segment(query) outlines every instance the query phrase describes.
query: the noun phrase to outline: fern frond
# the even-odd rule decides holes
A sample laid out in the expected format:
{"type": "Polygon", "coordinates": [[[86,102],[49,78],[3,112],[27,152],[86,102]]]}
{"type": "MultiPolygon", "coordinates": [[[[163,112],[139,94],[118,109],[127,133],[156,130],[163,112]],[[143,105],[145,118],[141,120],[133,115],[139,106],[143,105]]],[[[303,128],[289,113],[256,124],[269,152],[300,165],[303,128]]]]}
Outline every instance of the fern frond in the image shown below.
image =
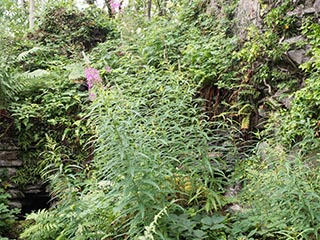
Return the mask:
{"type": "Polygon", "coordinates": [[[75,63],[65,66],[65,68],[68,72],[69,70],[69,77],[68,75],[69,80],[77,80],[85,77],[84,72],[85,68],[82,63],[75,63]]]}
{"type": "Polygon", "coordinates": [[[42,51],[45,49],[42,47],[34,47],[26,51],[19,54],[17,58],[18,61],[23,61],[29,57],[30,55],[40,51],[42,51]]]}
{"type": "Polygon", "coordinates": [[[28,215],[27,216],[26,220],[31,220],[35,222],[33,225],[28,227],[20,236],[21,239],[31,239],[35,240],[48,239],[52,239],[50,235],[55,235],[56,233],[61,231],[61,227],[57,221],[56,220],[56,214],[53,212],[47,212],[49,211],[42,209],[44,210],[40,210],[36,213],[32,213],[28,215]]]}
{"type": "Polygon", "coordinates": [[[17,77],[23,78],[25,79],[29,79],[40,78],[45,76],[50,75],[50,72],[46,70],[42,69],[38,69],[36,70],[35,70],[31,72],[26,72],[18,74],[17,77]]]}
{"type": "Polygon", "coordinates": [[[19,92],[22,88],[23,84],[22,82],[17,80],[10,72],[8,69],[0,67],[0,109],[2,109],[6,107],[7,103],[14,99],[14,98],[19,92]]]}

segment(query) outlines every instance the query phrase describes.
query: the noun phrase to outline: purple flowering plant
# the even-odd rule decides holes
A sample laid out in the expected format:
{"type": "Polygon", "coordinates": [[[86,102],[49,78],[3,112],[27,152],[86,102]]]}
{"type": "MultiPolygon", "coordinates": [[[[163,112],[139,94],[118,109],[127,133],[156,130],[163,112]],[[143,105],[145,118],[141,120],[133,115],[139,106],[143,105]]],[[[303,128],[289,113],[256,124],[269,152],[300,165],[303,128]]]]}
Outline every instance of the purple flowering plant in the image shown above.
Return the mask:
{"type": "Polygon", "coordinates": [[[97,69],[90,67],[89,67],[85,69],[85,75],[87,83],[87,84],[89,91],[89,99],[93,101],[95,98],[96,100],[96,94],[90,89],[94,88],[92,87],[98,83],[102,83],[102,80],[97,69]]]}
{"type": "Polygon", "coordinates": [[[105,69],[107,73],[110,73],[112,70],[113,69],[109,66],[106,66],[105,69]]]}
{"type": "Polygon", "coordinates": [[[113,13],[121,11],[120,10],[121,4],[119,0],[111,0],[109,1],[111,9],[113,13]]]}
{"type": "Polygon", "coordinates": [[[91,91],[89,93],[89,100],[94,101],[96,98],[97,97],[95,93],[91,91]]]}
{"type": "Polygon", "coordinates": [[[88,88],[89,90],[93,87],[95,83],[101,83],[102,81],[101,76],[100,78],[99,71],[97,69],[90,67],[89,67],[85,69],[85,75],[87,82],[88,88]]]}

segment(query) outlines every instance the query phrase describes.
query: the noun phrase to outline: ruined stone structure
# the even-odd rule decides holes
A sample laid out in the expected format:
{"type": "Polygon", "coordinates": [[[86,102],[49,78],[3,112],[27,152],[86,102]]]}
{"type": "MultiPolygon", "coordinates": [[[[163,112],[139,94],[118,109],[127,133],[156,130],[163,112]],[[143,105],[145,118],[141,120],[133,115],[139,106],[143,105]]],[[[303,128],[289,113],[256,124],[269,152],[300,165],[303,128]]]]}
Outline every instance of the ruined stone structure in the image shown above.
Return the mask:
{"type": "Polygon", "coordinates": [[[8,138],[0,140],[0,169],[1,183],[7,193],[9,193],[11,197],[10,198],[9,206],[13,208],[17,208],[21,210],[21,216],[34,210],[45,208],[48,206],[49,197],[46,191],[44,186],[40,182],[36,184],[31,184],[23,187],[15,184],[12,180],[12,178],[20,167],[22,167],[23,163],[19,158],[19,149],[12,139],[8,138]]]}

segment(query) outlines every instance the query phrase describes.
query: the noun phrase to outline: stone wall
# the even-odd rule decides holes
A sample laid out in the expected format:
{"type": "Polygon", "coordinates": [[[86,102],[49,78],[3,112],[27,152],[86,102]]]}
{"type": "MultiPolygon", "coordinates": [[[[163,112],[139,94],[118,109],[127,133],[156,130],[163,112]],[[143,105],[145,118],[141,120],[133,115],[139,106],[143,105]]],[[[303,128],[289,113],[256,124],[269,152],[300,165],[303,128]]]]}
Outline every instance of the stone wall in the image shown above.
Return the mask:
{"type": "Polygon", "coordinates": [[[19,149],[14,143],[11,139],[1,139],[0,146],[0,169],[2,184],[6,191],[11,195],[10,202],[10,207],[22,208],[22,199],[24,199],[24,193],[10,180],[15,174],[18,169],[23,165],[22,161],[18,158],[19,154],[19,149]]]}
{"type": "Polygon", "coordinates": [[[9,206],[13,208],[17,208],[21,209],[22,216],[23,214],[39,209],[44,208],[48,205],[49,195],[46,191],[45,188],[41,182],[34,184],[30,184],[26,186],[19,186],[15,184],[12,180],[12,178],[15,174],[17,170],[23,166],[23,162],[19,157],[20,150],[11,138],[2,138],[0,141],[0,163],[1,185],[5,188],[6,192],[10,194],[9,206]]]}

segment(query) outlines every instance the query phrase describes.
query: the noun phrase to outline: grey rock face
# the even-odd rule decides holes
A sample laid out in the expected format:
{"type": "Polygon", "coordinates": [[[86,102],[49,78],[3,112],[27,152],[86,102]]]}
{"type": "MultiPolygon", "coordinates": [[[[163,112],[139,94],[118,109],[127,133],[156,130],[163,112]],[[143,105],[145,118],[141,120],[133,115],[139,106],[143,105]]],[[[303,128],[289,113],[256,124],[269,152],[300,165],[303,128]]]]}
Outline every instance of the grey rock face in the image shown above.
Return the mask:
{"type": "Polygon", "coordinates": [[[316,11],[317,12],[319,13],[320,11],[320,0],[316,0],[313,6],[313,7],[316,11]]]}
{"type": "Polygon", "coordinates": [[[237,32],[241,39],[245,39],[246,37],[247,28],[251,25],[253,24],[257,26],[259,26],[261,22],[260,11],[260,4],[258,0],[240,0],[236,11],[237,27],[237,32]]]}
{"type": "Polygon", "coordinates": [[[298,36],[297,36],[287,39],[286,39],[282,42],[286,43],[291,44],[289,45],[295,44],[302,41],[306,40],[306,38],[304,36],[300,35],[298,36]]]}

